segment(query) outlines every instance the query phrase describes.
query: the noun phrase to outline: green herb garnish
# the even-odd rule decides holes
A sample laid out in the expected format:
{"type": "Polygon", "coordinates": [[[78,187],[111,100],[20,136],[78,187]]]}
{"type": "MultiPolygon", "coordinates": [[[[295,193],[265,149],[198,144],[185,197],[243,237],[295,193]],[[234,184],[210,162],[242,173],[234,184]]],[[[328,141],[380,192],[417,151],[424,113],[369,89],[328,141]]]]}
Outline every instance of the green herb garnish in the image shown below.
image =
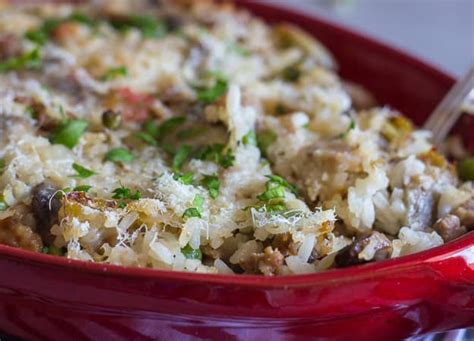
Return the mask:
{"type": "Polygon", "coordinates": [[[166,135],[170,133],[185,122],[187,118],[180,116],[176,117],[173,117],[166,120],[159,126],[156,122],[151,120],[148,121],[143,124],[143,129],[146,133],[150,135],[155,139],[161,139],[166,135]]]}
{"type": "Polygon", "coordinates": [[[134,156],[128,149],[121,147],[112,149],[108,152],[107,152],[104,158],[105,161],[119,162],[123,162],[125,163],[130,162],[134,160],[134,156]]]}
{"type": "Polygon", "coordinates": [[[198,159],[212,161],[221,166],[225,168],[228,168],[234,165],[235,157],[231,150],[224,151],[224,145],[220,144],[216,144],[212,145],[206,146],[198,152],[197,157],[198,159]]]}
{"type": "Polygon", "coordinates": [[[13,57],[9,59],[4,62],[0,63],[0,73],[10,71],[14,71],[22,69],[35,69],[40,67],[41,63],[40,49],[36,48],[22,55],[17,57],[13,57]]]}
{"type": "Polygon", "coordinates": [[[143,36],[149,38],[162,38],[167,34],[168,30],[166,23],[152,16],[146,15],[133,15],[126,18],[111,19],[111,25],[115,28],[121,31],[126,31],[132,28],[140,30],[143,36]]]}
{"type": "Polygon", "coordinates": [[[183,248],[180,250],[187,259],[197,259],[202,260],[202,253],[200,249],[194,249],[188,244],[183,248]]]}
{"type": "Polygon", "coordinates": [[[78,185],[80,186],[76,186],[73,190],[73,191],[78,192],[84,192],[86,193],[93,187],[89,185],[78,185]]]}
{"type": "Polygon", "coordinates": [[[134,135],[146,143],[153,146],[158,146],[158,143],[155,138],[151,135],[145,132],[138,132],[134,135]]]}
{"type": "Polygon", "coordinates": [[[244,137],[243,135],[242,141],[244,145],[251,145],[256,146],[257,144],[257,137],[254,131],[252,130],[251,129],[244,137]]]}
{"type": "Polygon", "coordinates": [[[205,132],[205,129],[203,128],[191,128],[189,129],[183,130],[178,132],[176,135],[176,137],[180,138],[185,139],[197,136],[205,132]]]}
{"type": "Polygon", "coordinates": [[[137,200],[141,199],[141,194],[138,190],[134,193],[132,193],[131,189],[122,186],[122,187],[114,189],[113,192],[115,194],[111,197],[114,199],[118,199],[125,200],[123,199],[133,200],[137,200]]]}
{"type": "Polygon", "coordinates": [[[276,133],[270,130],[264,130],[257,135],[257,144],[263,156],[267,156],[267,150],[271,144],[272,144],[276,141],[277,137],[276,133]]]}
{"type": "Polygon", "coordinates": [[[191,147],[187,145],[183,145],[178,148],[178,149],[175,154],[172,161],[172,167],[173,171],[178,172],[182,167],[184,163],[188,158],[190,155],[191,151],[191,147]]]}
{"type": "Polygon", "coordinates": [[[213,199],[217,198],[219,192],[220,186],[220,181],[217,175],[205,175],[203,179],[202,180],[202,184],[208,191],[211,198],[213,199]]]}
{"type": "Polygon", "coordinates": [[[228,81],[223,78],[218,78],[215,83],[211,88],[199,88],[195,91],[197,91],[197,98],[199,102],[206,104],[210,104],[214,102],[225,93],[227,92],[228,86],[228,81]]]}
{"type": "Polygon", "coordinates": [[[128,72],[126,67],[124,66],[120,66],[118,67],[108,69],[103,75],[102,74],[101,80],[105,81],[109,81],[119,77],[123,77],[127,76],[128,72]]]}
{"type": "Polygon", "coordinates": [[[67,120],[62,124],[51,134],[50,139],[51,143],[56,144],[61,144],[71,149],[79,142],[80,138],[86,130],[88,126],[88,122],[83,120],[67,120]]]}
{"type": "Polygon", "coordinates": [[[186,185],[190,185],[193,183],[194,179],[194,174],[191,172],[187,172],[189,173],[181,174],[176,174],[173,176],[174,180],[180,181],[182,183],[186,185]]]}
{"type": "Polygon", "coordinates": [[[81,179],[85,179],[97,174],[95,172],[80,165],[76,163],[73,163],[72,167],[77,173],[77,174],[70,177],[81,179]]]}
{"type": "Polygon", "coordinates": [[[345,132],[337,136],[337,138],[341,138],[342,139],[346,138],[350,131],[354,129],[355,129],[356,125],[356,121],[353,119],[351,119],[351,121],[348,127],[345,132]]]}
{"type": "Polygon", "coordinates": [[[48,40],[54,30],[58,28],[61,24],[68,21],[72,21],[77,22],[84,25],[92,27],[96,25],[96,22],[89,18],[84,14],[79,12],[73,12],[70,16],[63,18],[50,18],[46,19],[40,27],[34,30],[31,30],[25,33],[25,38],[40,45],[44,45],[48,40]]]}
{"type": "Polygon", "coordinates": [[[193,207],[186,209],[183,214],[183,218],[187,219],[193,217],[202,218],[202,211],[203,207],[204,199],[201,195],[197,194],[194,198],[192,203],[193,207]]]}

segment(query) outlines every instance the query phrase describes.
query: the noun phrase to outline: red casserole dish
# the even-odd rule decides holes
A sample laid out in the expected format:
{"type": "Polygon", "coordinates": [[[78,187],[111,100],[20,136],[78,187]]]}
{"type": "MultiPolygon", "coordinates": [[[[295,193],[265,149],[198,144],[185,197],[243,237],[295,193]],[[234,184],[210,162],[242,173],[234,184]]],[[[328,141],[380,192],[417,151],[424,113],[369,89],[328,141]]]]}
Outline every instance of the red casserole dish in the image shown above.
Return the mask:
{"type": "MultiPolygon", "coordinates": [[[[67,339],[189,339],[195,337],[205,339],[255,339],[262,337],[277,339],[323,338],[360,340],[379,339],[396,339],[455,328],[474,326],[474,232],[441,247],[406,257],[339,270],[333,270],[318,274],[277,277],[205,275],[122,267],[83,262],[29,252],[0,245],[0,331],[28,339],[62,340],[67,339]]],[[[339,63],[341,76],[365,86],[375,94],[379,101],[396,107],[420,124],[453,83],[451,77],[416,59],[361,35],[320,19],[254,1],[237,1],[268,21],[286,21],[295,23],[315,35],[332,51],[339,63]]]]}

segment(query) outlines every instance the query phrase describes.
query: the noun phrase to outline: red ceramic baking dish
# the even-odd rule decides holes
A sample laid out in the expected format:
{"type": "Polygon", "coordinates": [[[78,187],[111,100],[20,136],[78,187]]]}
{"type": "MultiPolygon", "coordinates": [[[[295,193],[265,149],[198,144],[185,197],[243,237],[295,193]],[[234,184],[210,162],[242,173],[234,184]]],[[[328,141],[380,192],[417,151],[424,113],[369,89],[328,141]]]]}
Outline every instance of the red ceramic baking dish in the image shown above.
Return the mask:
{"type": "MultiPolygon", "coordinates": [[[[318,274],[276,277],[208,275],[172,272],[87,263],[0,246],[0,331],[28,339],[62,340],[73,339],[219,339],[290,339],[323,338],[360,340],[381,339],[390,340],[455,328],[474,326],[474,233],[443,246],[402,258],[340,270],[333,270],[318,274]]],[[[402,111],[416,122],[421,123],[453,83],[453,78],[416,59],[361,35],[318,18],[252,1],[239,1],[239,3],[270,22],[285,21],[296,23],[319,38],[336,56],[343,77],[362,84],[372,91],[381,103],[386,103],[402,111]]]]}

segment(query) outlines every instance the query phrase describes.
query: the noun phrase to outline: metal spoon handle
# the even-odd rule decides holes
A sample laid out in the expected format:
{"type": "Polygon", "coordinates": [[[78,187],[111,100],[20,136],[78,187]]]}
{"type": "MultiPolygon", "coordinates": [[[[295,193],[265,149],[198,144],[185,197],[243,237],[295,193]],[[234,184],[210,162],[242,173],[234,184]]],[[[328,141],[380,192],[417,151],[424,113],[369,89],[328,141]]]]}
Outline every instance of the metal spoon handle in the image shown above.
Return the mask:
{"type": "Polygon", "coordinates": [[[474,67],[471,68],[468,73],[455,84],[432,113],[424,125],[424,129],[432,131],[433,135],[433,144],[438,147],[444,142],[447,136],[461,115],[463,102],[469,93],[474,87],[474,67]]]}

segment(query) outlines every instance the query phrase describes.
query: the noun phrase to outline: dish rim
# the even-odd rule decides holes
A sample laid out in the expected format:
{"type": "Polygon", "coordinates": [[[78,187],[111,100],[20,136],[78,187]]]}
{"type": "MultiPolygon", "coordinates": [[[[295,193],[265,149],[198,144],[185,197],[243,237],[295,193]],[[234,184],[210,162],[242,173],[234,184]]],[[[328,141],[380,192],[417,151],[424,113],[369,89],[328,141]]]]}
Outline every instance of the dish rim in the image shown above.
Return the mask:
{"type": "MultiPolygon", "coordinates": [[[[170,280],[225,285],[235,285],[251,287],[273,287],[306,286],[311,283],[322,285],[329,282],[353,281],[357,278],[374,278],[386,273],[400,272],[404,268],[416,266],[420,266],[425,263],[454,256],[467,247],[474,245],[474,230],[458,239],[434,248],[397,258],[354,266],[348,268],[327,270],[317,273],[273,276],[232,274],[234,275],[197,273],[169,270],[134,267],[129,267],[117,265],[76,260],[35,252],[0,244],[0,257],[19,262],[27,262],[36,265],[79,271],[83,273],[104,275],[113,277],[142,278],[160,280],[170,280]]],[[[287,16],[301,18],[305,21],[316,21],[329,28],[336,33],[345,35],[381,51],[383,55],[388,55],[413,66],[430,75],[446,85],[451,85],[455,81],[454,77],[441,68],[423,60],[419,57],[396,46],[383,42],[378,38],[312,12],[307,14],[301,10],[278,6],[278,4],[258,3],[248,0],[233,0],[236,5],[252,12],[247,6],[257,6],[263,9],[282,12],[287,16]]],[[[265,18],[261,19],[268,22],[265,18]]]]}

